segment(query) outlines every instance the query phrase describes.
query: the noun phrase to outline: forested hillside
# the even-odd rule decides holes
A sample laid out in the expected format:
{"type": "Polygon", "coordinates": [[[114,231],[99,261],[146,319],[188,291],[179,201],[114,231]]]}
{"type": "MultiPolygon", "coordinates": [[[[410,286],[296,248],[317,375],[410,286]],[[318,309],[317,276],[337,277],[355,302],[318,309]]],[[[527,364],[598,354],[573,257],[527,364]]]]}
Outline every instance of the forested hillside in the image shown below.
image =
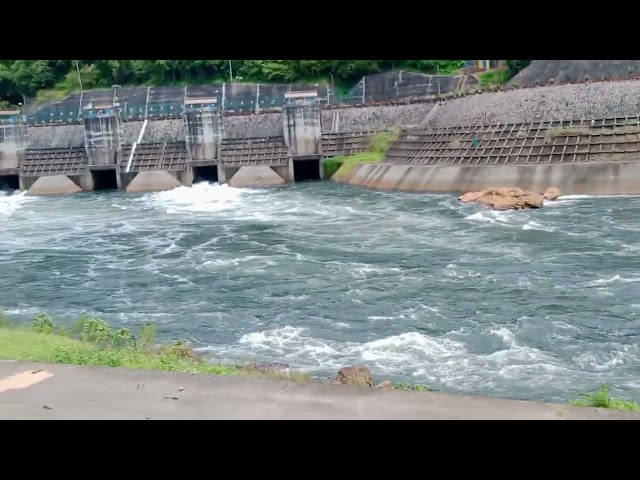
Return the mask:
{"type": "Polygon", "coordinates": [[[223,60],[0,60],[0,100],[17,105],[25,97],[29,98],[44,92],[62,95],[80,89],[80,80],[84,90],[117,85],[142,85],[200,84],[229,81],[230,77],[239,82],[276,82],[333,81],[337,87],[350,87],[363,76],[396,69],[405,69],[430,73],[451,74],[463,66],[464,60],[223,60]]]}

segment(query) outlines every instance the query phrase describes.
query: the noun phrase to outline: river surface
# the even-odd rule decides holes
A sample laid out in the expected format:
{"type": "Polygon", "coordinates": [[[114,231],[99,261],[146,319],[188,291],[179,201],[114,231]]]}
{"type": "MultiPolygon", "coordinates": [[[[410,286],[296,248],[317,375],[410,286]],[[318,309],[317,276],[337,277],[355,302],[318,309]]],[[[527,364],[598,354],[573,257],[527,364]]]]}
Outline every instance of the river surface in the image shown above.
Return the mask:
{"type": "Polygon", "coordinates": [[[150,194],[85,193],[64,197],[33,197],[0,194],[0,304],[9,315],[26,322],[43,310],[62,324],[90,312],[117,326],[136,328],[147,322],[157,322],[160,340],[186,339],[221,362],[280,361],[316,375],[334,375],[341,366],[359,363],[369,366],[377,379],[426,384],[435,389],[527,399],[566,401],[608,382],[623,397],[640,399],[640,258],[640,197],[567,197],[536,211],[492,213],[477,205],[460,205],[454,196],[380,192],[321,182],[246,191],[209,184],[150,194]]]}

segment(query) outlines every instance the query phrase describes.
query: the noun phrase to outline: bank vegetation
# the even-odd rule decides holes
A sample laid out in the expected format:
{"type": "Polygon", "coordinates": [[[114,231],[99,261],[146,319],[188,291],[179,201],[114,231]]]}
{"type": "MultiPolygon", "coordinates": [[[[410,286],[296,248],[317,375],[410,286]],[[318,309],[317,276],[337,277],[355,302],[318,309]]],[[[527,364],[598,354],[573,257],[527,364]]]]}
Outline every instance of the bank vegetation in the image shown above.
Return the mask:
{"type": "MultiPolygon", "coordinates": [[[[355,85],[363,76],[395,70],[403,70],[446,75],[458,73],[464,64],[464,60],[0,60],[0,103],[16,105],[29,98],[38,98],[40,102],[57,100],[72,92],[101,88],[109,88],[115,85],[125,86],[132,85],[195,85],[228,82],[296,83],[317,83],[332,84],[338,93],[345,92],[355,85]]],[[[506,60],[510,77],[532,61],[506,60]]]]}
{"type": "MultiPolygon", "coordinates": [[[[0,312],[0,360],[6,360],[115,367],[134,369],[186,372],[197,374],[234,375],[275,378],[285,378],[295,381],[313,381],[312,377],[306,374],[279,370],[276,364],[269,364],[270,368],[262,369],[256,364],[244,366],[217,364],[194,351],[186,341],[181,340],[165,344],[156,340],[156,327],[153,323],[142,326],[136,334],[126,327],[114,329],[105,321],[92,317],[81,318],[69,327],[56,325],[48,314],[39,314],[34,317],[30,325],[18,324],[10,320],[8,316],[0,312]]],[[[634,411],[640,411],[638,402],[612,397],[610,386],[604,385],[597,391],[580,395],[570,403],[576,406],[634,411]]],[[[425,385],[402,383],[391,386],[391,382],[382,382],[393,389],[425,392],[432,391],[425,385]]],[[[351,370],[360,375],[359,369],[363,369],[367,383],[373,386],[371,374],[366,367],[344,367],[337,376],[351,370]]],[[[362,380],[358,375],[354,380],[362,380]]]]}

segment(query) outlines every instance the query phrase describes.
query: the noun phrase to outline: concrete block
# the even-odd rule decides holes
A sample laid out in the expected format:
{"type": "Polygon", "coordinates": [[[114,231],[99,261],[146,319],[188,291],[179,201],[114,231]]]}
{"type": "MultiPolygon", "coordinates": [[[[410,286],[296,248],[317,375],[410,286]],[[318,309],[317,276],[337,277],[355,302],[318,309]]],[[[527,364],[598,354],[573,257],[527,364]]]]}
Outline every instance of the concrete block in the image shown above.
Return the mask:
{"type": "Polygon", "coordinates": [[[81,192],[83,190],[65,175],[56,175],[54,176],[45,176],[38,178],[28,191],[24,194],[29,196],[36,195],[68,194],[81,192]]]}
{"type": "Polygon", "coordinates": [[[181,183],[172,175],[166,171],[147,171],[138,173],[134,179],[127,185],[126,190],[128,192],[136,192],[153,191],[170,190],[181,186],[181,183]]]}
{"type": "Polygon", "coordinates": [[[238,171],[228,182],[229,186],[234,187],[256,187],[282,184],[286,181],[276,173],[269,166],[243,166],[238,171]]]}

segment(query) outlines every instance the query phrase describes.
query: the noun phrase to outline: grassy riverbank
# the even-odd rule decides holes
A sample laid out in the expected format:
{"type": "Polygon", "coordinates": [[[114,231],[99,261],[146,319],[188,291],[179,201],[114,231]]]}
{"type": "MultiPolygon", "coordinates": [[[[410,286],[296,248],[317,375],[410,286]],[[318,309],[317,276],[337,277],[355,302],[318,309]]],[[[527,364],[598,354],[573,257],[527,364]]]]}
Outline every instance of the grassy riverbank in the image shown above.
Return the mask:
{"type": "Polygon", "coordinates": [[[393,142],[397,140],[400,132],[397,130],[376,133],[372,135],[369,147],[366,151],[353,155],[332,157],[323,162],[325,177],[328,179],[333,178],[337,180],[341,177],[349,173],[357,164],[364,163],[379,163],[383,161],[386,153],[393,142]]]}
{"type": "Polygon", "coordinates": [[[180,341],[170,344],[156,344],[155,339],[155,328],[151,325],[141,328],[137,337],[127,329],[112,330],[106,322],[91,318],[79,321],[71,328],[57,327],[49,315],[41,314],[34,318],[31,327],[12,325],[5,316],[0,317],[0,358],[7,360],[16,360],[83,365],[94,365],[140,369],[178,371],[195,373],[232,375],[247,374],[247,370],[234,366],[213,364],[198,356],[185,341],[180,341]]]}
{"type": "MultiPolygon", "coordinates": [[[[45,314],[36,315],[30,326],[16,325],[0,312],[0,359],[7,360],[117,367],[134,369],[176,371],[200,374],[231,375],[245,375],[275,378],[288,378],[295,381],[312,381],[312,376],[297,372],[274,372],[263,373],[245,366],[217,364],[198,354],[183,340],[168,344],[157,343],[155,339],[155,325],[143,326],[136,336],[127,328],[114,330],[104,321],[94,318],[81,319],[69,328],[56,326],[51,317],[45,314]]],[[[640,404],[634,401],[618,399],[611,396],[609,387],[604,384],[599,391],[581,395],[570,403],[580,406],[640,412],[640,404]]],[[[431,391],[427,386],[402,383],[394,386],[394,390],[408,390],[422,392],[431,391]]]]}

